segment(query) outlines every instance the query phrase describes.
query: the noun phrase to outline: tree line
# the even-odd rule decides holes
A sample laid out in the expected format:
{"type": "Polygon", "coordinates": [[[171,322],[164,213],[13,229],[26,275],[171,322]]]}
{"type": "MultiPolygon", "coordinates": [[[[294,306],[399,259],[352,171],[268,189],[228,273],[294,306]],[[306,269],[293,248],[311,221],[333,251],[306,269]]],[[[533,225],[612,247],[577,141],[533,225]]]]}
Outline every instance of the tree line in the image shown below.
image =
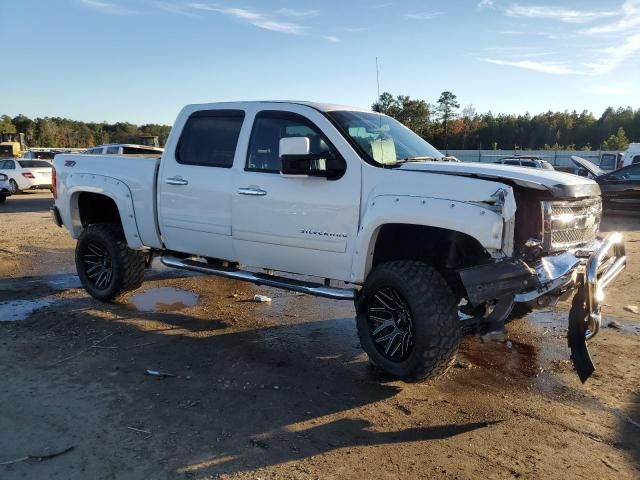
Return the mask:
{"type": "MultiPolygon", "coordinates": [[[[625,150],[630,141],[640,142],[640,109],[608,107],[598,119],[590,111],[554,112],[550,111],[534,115],[527,113],[518,115],[508,114],[478,113],[471,104],[461,110],[457,97],[451,92],[442,92],[435,104],[403,95],[395,96],[388,92],[382,93],[372,106],[373,110],[392,116],[423,137],[439,149],[511,149],[588,150],[625,150]]],[[[29,147],[87,147],[109,143],[135,143],[140,135],[158,135],[161,146],[165,145],[171,126],[156,124],[137,125],[127,122],[85,122],[56,117],[30,118],[21,114],[14,117],[0,115],[0,133],[24,133],[29,147]]]]}
{"type": "Polygon", "coordinates": [[[142,135],[155,135],[159,137],[160,146],[165,145],[171,126],[153,124],[137,125],[126,122],[109,123],[105,122],[85,122],[56,117],[46,117],[33,119],[21,114],[13,117],[6,115],[0,116],[0,133],[25,133],[25,143],[30,147],[81,148],[110,143],[138,143],[138,137],[142,135]]]}
{"type": "Polygon", "coordinates": [[[630,141],[640,142],[640,109],[634,110],[630,107],[615,109],[609,106],[598,119],[590,111],[554,112],[550,111],[535,115],[527,113],[519,115],[509,114],[478,113],[471,104],[460,111],[456,94],[444,91],[435,104],[401,95],[395,96],[387,92],[383,93],[372,106],[373,110],[392,116],[423,137],[439,149],[498,149],[511,150],[515,149],[530,150],[626,150],[630,141]]]}

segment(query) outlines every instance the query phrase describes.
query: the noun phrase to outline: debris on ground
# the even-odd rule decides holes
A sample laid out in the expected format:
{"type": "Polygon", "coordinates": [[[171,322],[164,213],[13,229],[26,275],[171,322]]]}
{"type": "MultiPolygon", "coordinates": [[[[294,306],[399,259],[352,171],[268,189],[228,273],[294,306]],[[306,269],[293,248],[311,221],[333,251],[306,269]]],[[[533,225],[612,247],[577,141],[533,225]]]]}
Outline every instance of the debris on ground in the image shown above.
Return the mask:
{"type": "Polygon", "coordinates": [[[269,303],[273,300],[269,297],[264,295],[257,295],[257,293],[254,297],[254,302],[261,303],[269,303]]]}
{"type": "Polygon", "coordinates": [[[151,435],[151,432],[143,429],[141,429],[134,427],[128,426],[127,429],[141,433],[148,434],[146,435],[151,435]]]}
{"type": "Polygon", "coordinates": [[[605,458],[600,459],[603,463],[605,465],[609,468],[617,472],[621,471],[617,468],[609,461],[605,458]]]}
{"type": "Polygon", "coordinates": [[[618,322],[614,320],[610,320],[607,325],[609,329],[610,328],[620,330],[622,327],[622,325],[618,322]]]}
{"type": "Polygon", "coordinates": [[[640,307],[639,307],[635,305],[626,305],[625,307],[624,305],[624,310],[632,313],[639,314],[640,314],[640,307]]]}
{"type": "Polygon", "coordinates": [[[30,455],[7,461],[3,462],[0,462],[0,465],[9,465],[31,460],[39,461],[48,460],[72,451],[76,446],[71,446],[64,449],[50,454],[36,455],[30,455]]]}
{"type": "Polygon", "coordinates": [[[177,375],[166,372],[164,372],[160,371],[149,369],[145,372],[146,375],[160,377],[164,378],[169,377],[177,377],[177,375]]]}
{"type": "Polygon", "coordinates": [[[454,366],[456,368],[465,369],[469,369],[473,367],[473,365],[469,362],[461,360],[460,360],[456,362],[454,366]]]}

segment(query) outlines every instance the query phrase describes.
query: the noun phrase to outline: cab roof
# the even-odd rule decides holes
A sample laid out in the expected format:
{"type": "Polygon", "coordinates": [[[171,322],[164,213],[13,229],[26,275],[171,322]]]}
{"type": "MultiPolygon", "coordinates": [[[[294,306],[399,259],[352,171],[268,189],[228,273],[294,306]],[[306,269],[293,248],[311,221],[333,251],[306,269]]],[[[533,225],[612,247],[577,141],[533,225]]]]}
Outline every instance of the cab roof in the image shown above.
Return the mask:
{"type": "Polygon", "coordinates": [[[196,104],[188,105],[188,107],[208,108],[215,107],[242,108],[248,105],[275,104],[273,103],[296,105],[302,105],[310,107],[321,112],[340,111],[350,111],[371,112],[371,109],[359,107],[336,104],[329,103],[289,100],[263,100],[261,101],[244,101],[220,102],[201,104],[196,104]]]}

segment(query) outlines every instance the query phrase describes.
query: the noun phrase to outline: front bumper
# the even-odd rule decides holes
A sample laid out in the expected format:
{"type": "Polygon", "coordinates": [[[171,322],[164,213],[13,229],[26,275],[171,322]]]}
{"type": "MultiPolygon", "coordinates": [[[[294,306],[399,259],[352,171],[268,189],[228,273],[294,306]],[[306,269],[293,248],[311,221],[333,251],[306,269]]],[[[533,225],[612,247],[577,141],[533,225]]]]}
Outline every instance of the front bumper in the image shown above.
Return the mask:
{"type": "Polygon", "coordinates": [[[587,322],[586,339],[591,339],[597,334],[601,326],[601,307],[604,300],[604,290],[624,269],[626,265],[626,255],[621,233],[611,232],[604,239],[595,241],[586,247],[570,250],[558,255],[541,258],[536,265],[535,270],[538,280],[538,288],[515,295],[515,302],[529,302],[536,301],[541,305],[545,305],[540,300],[548,295],[557,296],[564,292],[577,288],[583,288],[586,301],[586,316],[585,321],[587,322]]]}
{"type": "Polygon", "coordinates": [[[585,382],[595,370],[586,342],[595,337],[601,328],[602,318],[601,308],[604,300],[604,290],[626,267],[626,255],[621,233],[615,232],[609,234],[602,240],[595,242],[587,248],[573,250],[556,256],[543,258],[536,267],[540,288],[533,292],[516,295],[516,301],[528,300],[537,298],[538,302],[547,295],[557,296],[565,292],[576,290],[569,315],[569,323],[567,333],[568,345],[571,350],[571,358],[581,382],[585,382]]]}

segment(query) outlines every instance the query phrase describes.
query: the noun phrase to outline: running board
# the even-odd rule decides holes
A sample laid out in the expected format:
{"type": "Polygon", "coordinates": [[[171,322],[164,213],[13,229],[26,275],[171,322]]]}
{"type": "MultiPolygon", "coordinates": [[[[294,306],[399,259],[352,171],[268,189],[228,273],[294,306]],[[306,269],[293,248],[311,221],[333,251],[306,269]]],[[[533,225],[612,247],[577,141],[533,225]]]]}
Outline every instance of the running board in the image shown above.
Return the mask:
{"type": "Polygon", "coordinates": [[[229,268],[216,267],[205,263],[188,259],[182,259],[171,256],[161,256],[161,263],[169,267],[194,271],[202,273],[209,274],[271,287],[294,291],[316,296],[340,300],[353,300],[355,295],[355,289],[344,289],[327,287],[321,284],[319,284],[270,275],[229,268]]]}

